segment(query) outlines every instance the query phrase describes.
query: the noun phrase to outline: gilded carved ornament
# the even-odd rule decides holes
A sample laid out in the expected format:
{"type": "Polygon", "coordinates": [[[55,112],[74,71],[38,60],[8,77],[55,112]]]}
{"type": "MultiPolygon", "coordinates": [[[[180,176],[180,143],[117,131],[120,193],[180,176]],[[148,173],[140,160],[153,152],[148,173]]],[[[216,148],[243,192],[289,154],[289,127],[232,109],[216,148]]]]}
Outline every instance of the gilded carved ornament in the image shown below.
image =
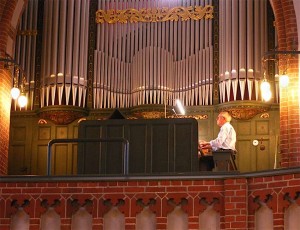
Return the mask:
{"type": "Polygon", "coordinates": [[[166,118],[193,118],[197,120],[204,120],[208,119],[208,115],[204,114],[203,115],[199,114],[201,115],[176,115],[178,116],[174,115],[169,116],[166,118]]]}
{"type": "Polygon", "coordinates": [[[88,115],[88,111],[83,108],[79,107],[69,106],[47,106],[49,107],[44,107],[39,110],[38,114],[41,119],[48,120],[52,121],[54,124],[59,125],[65,125],[69,124],[78,119],[82,119],[88,115]]]}
{"type": "Polygon", "coordinates": [[[178,21],[180,18],[182,21],[193,20],[199,20],[203,18],[208,19],[213,19],[213,6],[207,5],[204,7],[200,6],[176,7],[170,9],[165,7],[160,9],[156,8],[145,9],[145,8],[139,10],[131,8],[131,9],[118,10],[110,9],[106,11],[104,10],[98,10],[96,13],[96,23],[102,23],[106,22],[110,24],[118,23],[126,23],[131,22],[129,23],[144,22],[157,22],[174,21],[178,21]]]}
{"type": "Polygon", "coordinates": [[[261,113],[266,112],[266,109],[264,108],[230,108],[232,109],[227,109],[227,110],[231,115],[234,118],[240,120],[248,120],[252,118],[258,114],[261,113]]]}
{"type": "Polygon", "coordinates": [[[229,112],[234,119],[241,120],[247,120],[251,119],[257,115],[261,113],[264,113],[264,115],[265,116],[260,118],[267,118],[266,115],[268,113],[265,113],[268,109],[263,107],[239,107],[234,108],[230,108],[224,109],[229,112]]]}
{"type": "MultiPolygon", "coordinates": [[[[145,112],[136,112],[132,115],[130,119],[136,119],[140,118],[147,119],[155,119],[164,118],[164,112],[154,111],[147,111],[145,112]]],[[[204,120],[208,119],[208,115],[205,114],[201,115],[202,114],[196,115],[177,115],[173,114],[171,115],[167,115],[166,119],[167,118],[193,118],[197,120],[204,120]]],[[[128,117],[127,118],[128,120],[128,117]]]]}
{"type": "Polygon", "coordinates": [[[77,119],[82,117],[86,115],[82,113],[77,111],[44,111],[39,114],[39,116],[45,119],[50,120],[55,124],[58,125],[66,125],[71,123],[77,119]]]}
{"type": "Polygon", "coordinates": [[[37,36],[38,32],[37,30],[20,30],[16,33],[19,35],[24,36],[37,36]]]}
{"type": "Polygon", "coordinates": [[[268,114],[267,112],[262,114],[261,113],[260,118],[270,118],[269,112],[268,114]]]}
{"type": "Polygon", "coordinates": [[[43,125],[49,123],[44,119],[39,119],[38,122],[39,125],[43,125]]]}
{"type": "Polygon", "coordinates": [[[218,111],[225,111],[229,112],[234,119],[241,120],[247,120],[251,119],[257,115],[261,113],[260,117],[263,118],[268,118],[269,114],[268,113],[269,108],[270,110],[270,105],[265,103],[252,101],[243,101],[243,103],[231,102],[224,103],[219,106],[218,111]]]}

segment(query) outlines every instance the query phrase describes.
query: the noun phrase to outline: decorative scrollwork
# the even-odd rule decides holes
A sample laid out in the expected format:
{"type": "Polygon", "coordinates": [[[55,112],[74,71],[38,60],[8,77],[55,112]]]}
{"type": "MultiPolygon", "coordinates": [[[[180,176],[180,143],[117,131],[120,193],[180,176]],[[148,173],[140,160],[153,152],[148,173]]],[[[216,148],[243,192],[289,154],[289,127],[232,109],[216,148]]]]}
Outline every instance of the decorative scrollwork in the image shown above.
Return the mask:
{"type": "Polygon", "coordinates": [[[175,115],[167,116],[167,118],[193,118],[197,120],[204,120],[208,119],[208,115],[206,114],[201,115],[203,114],[197,114],[199,115],[175,115]]]}
{"type": "MultiPolygon", "coordinates": [[[[228,111],[234,119],[241,120],[247,120],[251,119],[257,115],[262,113],[266,113],[270,108],[270,105],[265,103],[250,101],[244,101],[244,103],[240,104],[233,102],[224,103],[220,105],[218,110],[221,111],[228,111]]],[[[265,114],[263,118],[267,118],[265,114]]]]}
{"type": "Polygon", "coordinates": [[[139,10],[135,9],[131,9],[117,10],[111,9],[106,11],[104,10],[98,10],[96,13],[96,23],[102,23],[106,22],[110,24],[117,23],[126,23],[131,22],[129,23],[144,22],[157,22],[174,21],[178,21],[180,18],[182,21],[193,20],[199,20],[203,18],[208,19],[213,19],[213,6],[209,5],[204,6],[206,7],[199,6],[179,7],[175,7],[170,9],[165,7],[160,9],[146,9],[144,8],[139,10]]]}
{"type": "Polygon", "coordinates": [[[71,106],[47,106],[49,107],[44,107],[39,110],[38,113],[39,117],[43,119],[50,120],[55,124],[60,125],[64,125],[69,124],[71,123],[77,119],[81,119],[86,116],[88,115],[88,111],[83,108],[79,107],[71,106]]]}
{"type": "Polygon", "coordinates": [[[240,120],[248,120],[252,118],[258,114],[266,111],[266,109],[264,108],[230,108],[232,109],[228,109],[228,111],[231,115],[234,118],[240,120]]]}
{"type": "Polygon", "coordinates": [[[261,118],[270,118],[270,114],[266,112],[266,113],[261,114],[260,117],[261,118]]]}
{"type": "Polygon", "coordinates": [[[25,36],[37,36],[38,32],[37,30],[21,30],[23,31],[19,30],[17,33],[18,35],[25,36]]]}

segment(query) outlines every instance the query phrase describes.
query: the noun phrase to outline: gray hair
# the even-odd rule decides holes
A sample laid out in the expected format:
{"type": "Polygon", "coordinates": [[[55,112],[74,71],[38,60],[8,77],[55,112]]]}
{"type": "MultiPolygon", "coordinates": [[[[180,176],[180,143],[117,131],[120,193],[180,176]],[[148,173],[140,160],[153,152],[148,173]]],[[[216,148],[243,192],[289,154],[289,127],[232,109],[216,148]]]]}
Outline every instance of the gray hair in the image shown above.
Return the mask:
{"type": "Polygon", "coordinates": [[[228,114],[230,113],[226,111],[222,111],[222,113],[221,111],[219,115],[223,117],[224,117],[227,122],[230,122],[232,118],[230,114],[228,114]]]}

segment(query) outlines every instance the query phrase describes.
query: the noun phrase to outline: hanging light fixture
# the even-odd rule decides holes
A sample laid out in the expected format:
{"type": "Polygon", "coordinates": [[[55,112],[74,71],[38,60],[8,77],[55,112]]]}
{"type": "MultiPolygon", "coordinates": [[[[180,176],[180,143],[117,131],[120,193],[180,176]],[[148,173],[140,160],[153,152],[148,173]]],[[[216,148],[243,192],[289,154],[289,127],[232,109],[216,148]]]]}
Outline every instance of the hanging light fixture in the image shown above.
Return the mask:
{"type": "Polygon", "coordinates": [[[269,83],[266,78],[266,74],[264,71],[264,78],[260,86],[261,91],[262,95],[262,99],[265,101],[269,101],[270,100],[272,96],[270,83],[269,83]]]}
{"type": "Polygon", "coordinates": [[[27,97],[23,94],[22,94],[18,97],[18,101],[17,99],[18,103],[18,105],[22,108],[26,106],[28,102],[28,101],[27,97]]]}
{"type": "Polygon", "coordinates": [[[288,86],[289,82],[289,76],[288,75],[284,73],[283,75],[280,75],[279,79],[279,83],[282,88],[284,88],[288,86]]]}
{"type": "Polygon", "coordinates": [[[285,70],[284,70],[282,75],[280,75],[279,79],[279,83],[280,87],[284,88],[288,86],[289,82],[289,76],[287,75],[287,71],[289,63],[289,59],[288,59],[287,55],[284,55],[285,59],[285,70]]]}
{"type": "Polygon", "coordinates": [[[4,62],[4,66],[6,69],[11,71],[13,76],[13,86],[10,92],[11,94],[12,99],[16,100],[21,108],[26,106],[28,101],[27,97],[25,95],[25,90],[26,78],[24,74],[24,72],[20,67],[15,61],[16,60],[11,59],[7,56],[8,57],[0,57],[0,62],[4,62]],[[20,86],[21,90],[20,90],[18,86],[19,84],[20,72],[22,75],[22,82],[20,86]]]}
{"type": "Polygon", "coordinates": [[[262,59],[263,64],[267,61],[274,61],[275,63],[279,63],[280,55],[282,60],[286,63],[281,65],[284,66],[285,70],[284,70],[282,75],[279,76],[279,83],[280,87],[284,88],[288,86],[289,84],[289,77],[287,73],[287,71],[290,59],[294,56],[300,54],[300,51],[298,50],[276,50],[272,51],[265,53],[262,59]]]}
{"type": "Polygon", "coordinates": [[[16,86],[18,85],[19,73],[19,68],[16,68],[15,75],[15,77],[13,79],[13,85],[14,85],[12,89],[11,90],[11,96],[15,101],[20,95],[20,89],[16,86]]]}
{"type": "Polygon", "coordinates": [[[19,88],[15,87],[14,86],[11,90],[11,97],[15,100],[20,96],[20,92],[19,88]]]}
{"type": "Polygon", "coordinates": [[[26,79],[24,75],[23,75],[21,87],[21,95],[18,97],[17,102],[18,100],[18,104],[20,107],[21,108],[25,107],[27,105],[28,101],[27,97],[25,95],[25,91],[24,93],[25,89],[26,79]]]}
{"type": "Polygon", "coordinates": [[[264,101],[269,101],[271,99],[272,95],[271,90],[264,90],[266,91],[262,91],[262,97],[264,101]]]}

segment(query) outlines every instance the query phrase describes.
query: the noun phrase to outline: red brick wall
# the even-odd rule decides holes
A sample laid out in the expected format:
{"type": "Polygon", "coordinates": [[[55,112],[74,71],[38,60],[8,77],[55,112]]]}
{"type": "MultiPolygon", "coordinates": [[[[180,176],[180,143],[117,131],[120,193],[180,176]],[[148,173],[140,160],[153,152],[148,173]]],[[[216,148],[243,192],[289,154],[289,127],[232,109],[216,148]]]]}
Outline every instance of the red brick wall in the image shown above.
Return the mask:
{"type": "Polygon", "coordinates": [[[224,181],[224,203],[225,223],[225,229],[247,229],[247,194],[247,180],[243,178],[244,179],[229,179],[224,181]]]}
{"type": "MultiPolygon", "coordinates": [[[[12,86],[12,78],[9,73],[4,67],[4,63],[2,61],[0,64],[0,175],[4,175],[7,174],[8,162],[8,155],[9,137],[10,115],[11,98],[10,97],[10,90],[12,86]]],[[[7,45],[9,39],[14,41],[16,34],[16,28],[12,28],[11,23],[14,13],[17,3],[17,1],[5,0],[0,0],[0,58],[6,57],[7,45]]],[[[21,2],[24,4],[24,1],[21,2]]],[[[9,55],[12,56],[12,54],[9,55]]]]}
{"type": "Polygon", "coordinates": [[[7,174],[8,153],[9,133],[10,111],[10,85],[11,85],[10,81],[10,77],[6,70],[4,72],[2,63],[0,63],[0,154],[0,175],[3,174],[1,175],[7,174]]]}
{"type": "MultiPolygon", "coordinates": [[[[23,209],[30,215],[30,230],[39,229],[41,215],[47,210],[41,206],[41,201],[46,199],[50,205],[57,199],[62,202],[55,209],[61,218],[62,230],[70,229],[72,212],[76,211],[71,205],[71,201],[77,199],[81,205],[88,199],[92,200],[93,204],[88,210],[93,215],[93,229],[103,229],[103,215],[107,212],[108,208],[103,203],[104,200],[110,199],[112,204],[116,204],[120,198],[126,202],[118,208],[125,214],[125,229],[135,229],[135,217],[143,209],[135,203],[139,199],[143,199],[143,203],[147,204],[152,197],[157,203],[150,207],[152,211],[156,213],[157,219],[157,229],[166,229],[167,225],[167,214],[173,210],[172,206],[168,205],[168,199],[174,199],[175,204],[179,204],[183,197],[188,201],[187,205],[183,205],[183,210],[188,214],[189,230],[199,229],[199,216],[207,207],[199,202],[201,198],[205,198],[208,203],[212,203],[213,198],[217,198],[220,202],[214,204],[214,209],[220,213],[221,219],[221,229],[236,230],[255,229],[254,219],[254,215],[259,206],[254,200],[257,199],[264,201],[273,211],[274,223],[274,229],[283,229],[284,219],[284,210],[291,204],[284,198],[287,194],[294,198],[300,191],[300,174],[291,174],[287,175],[254,178],[235,178],[215,180],[186,180],[131,181],[97,182],[43,182],[37,183],[33,182],[5,183],[0,183],[0,230],[9,230],[10,216],[16,212],[16,208],[11,206],[11,202],[16,199],[20,206],[27,199],[31,203],[23,209]],[[271,199],[265,199],[271,195],[271,199]]],[[[300,198],[295,201],[300,205],[300,198]]]]}
{"type": "MultiPolygon", "coordinates": [[[[10,85],[10,77],[7,71],[4,70],[4,64],[0,62],[0,175],[7,174],[8,153],[9,133],[10,109],[10,97],[9,93],[10,85]]],[[[5,55],[9,24],[10,24],[10,19],[13,12],[13,7],[7,7],[6,1],[0,1],[0,16],[1,20],[0,27],[0,58],[3,58],[5,55]]]]}
{"type": "MultiPolygon", "coordinates": [[[[299,136],[300,132],[299,101],[299,59],[298,55],[287,55],[287,56],[282,56],[282,61],[279,62],[280,74],[287,68],[287,74],[289,75],[290,81],[289,86],[285,89],[280,90],[281,97],[280,98],[280,139],[281,161],[281,167],[292,167],[300,165],[300,141],[299,136]],[[286,57],[289,59],[288,66],[285,60],[286,57]]],[[[293,4],[293,0],[270,0],[275,14],[275,22],[278,34],[278,50],[286,50],[290,51],[298,49],[298,36],[295,12],[293,4]]]]}

